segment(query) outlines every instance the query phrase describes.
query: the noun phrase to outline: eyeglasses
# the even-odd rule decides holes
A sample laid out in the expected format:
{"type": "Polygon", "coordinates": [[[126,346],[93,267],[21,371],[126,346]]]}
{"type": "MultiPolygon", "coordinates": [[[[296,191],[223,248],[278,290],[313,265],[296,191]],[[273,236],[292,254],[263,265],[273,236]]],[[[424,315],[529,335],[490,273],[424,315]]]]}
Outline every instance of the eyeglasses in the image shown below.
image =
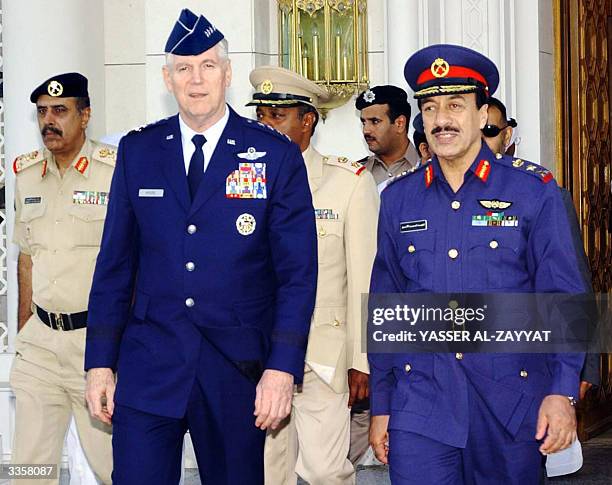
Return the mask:
{"type": "Polygon", "coordinates": [[[488,124],[481,130],[484,136],[488,138],[492,138],[497,136],[505,129],[510,125],[503,126],[505,127],[499,127],[495,125],[489,124],[488,124]]]}
{"type": "Polygon", "coordinates": [[[484,136],[488,138],[492,138],[497,136],[505,129],[509,127],[516,127],[517,125],[516,121],[512,117],[504,127],[499,127],[492,124],[488,124],[481,130],[484,136]]]}

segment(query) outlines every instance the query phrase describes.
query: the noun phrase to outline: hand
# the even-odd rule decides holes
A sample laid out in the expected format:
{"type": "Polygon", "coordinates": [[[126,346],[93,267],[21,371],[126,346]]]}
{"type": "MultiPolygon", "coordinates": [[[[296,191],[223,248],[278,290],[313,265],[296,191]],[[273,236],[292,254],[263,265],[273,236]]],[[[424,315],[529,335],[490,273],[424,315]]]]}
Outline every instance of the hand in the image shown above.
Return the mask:
{"type": "Polygon", "coordinates": [[[355,369],[349,369],[348,374],[349,397],[348,404],[348,408],[352,407],[355,402],[365,399],[369,396],[368,381],[369,383],[369,375],[355,369]]]}
{"type": "Polygon", "coordinates": [[[274,430],[278,427],[280,423],[291,411],[294,379],[293,375],[282,371],[271,369],[266,369],[263,374],[256,388],[255,410],[254,414],[257,418],[254,425],[262,430],[270,428],[274,430]]]}
{"type": "Polygon", "coordinates": [[[593,387],[593,386],[594,385],[589,382],[585,381],[581,381],[580,385],[579,396],[579,400],[583,400],[585,398],[587,391],[593,387]]]}
{"type": "Polygon", "coordinates": [[[544,455],[546,455],[560,451],[567,448],[573,443],[576,438],[576,416],[574,407],[570,403],[568,397],[559,395],[547,395],[540,406],[535,439],[540,440],[545,439],[539,450],[544,455]]]}
{"type": "Polygon", "coordinates": [[[90,414],[95,418],[106,424],[110,425],[114,409],[115,379],[113,372],[110,368],[92,368],[87,373],[87,380],[85,396],[90,414]]]}
{"type": "Polygon", "coordinates": [[[370,445],[371,445],[377,459],[384,464],[388,464],[389,441],[388,426],[390,415],[378,415],[371,417],[370,425],[369,438],[370,445]]]}

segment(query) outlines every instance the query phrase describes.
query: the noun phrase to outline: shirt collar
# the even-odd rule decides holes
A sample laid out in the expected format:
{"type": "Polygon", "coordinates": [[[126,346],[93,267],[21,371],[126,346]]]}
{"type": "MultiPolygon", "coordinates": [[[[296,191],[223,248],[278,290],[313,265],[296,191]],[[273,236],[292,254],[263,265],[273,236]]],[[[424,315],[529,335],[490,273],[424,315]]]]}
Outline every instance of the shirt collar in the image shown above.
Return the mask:
{"type": "Polygon", "coordinates": [[[194,135],[201,134],[205,136],[207,146],[216,146],[224,130],[229,118],[229,108],[225,105],[225,112],[221,119],[203,132],[197,132],[192,129],[185,123],[180,114],[179,115],[179,123],[182,140],[184,144],[188,142],[190,143],[194,135]]]}
{"type": "MultiPolygon", "coordinates": [[[[488,181],[493,165],[492,161],[496,158],[486,143],[481,142],[481,148],[478,154],[464,175],[464,183],[466,182],[469,176],[473,175],[483,183],[488,181]]],[[[435,178],[440,177],[444,178],[440,163],[436,155],[434,156],[428,164],[425,173],[425,182],[427,187],[429,187],[435,178]]]]}
{"type": "MultiPolygon", "coordinates": [[[[88,137],[86,138],[79,152],[71,163],[71,168],[87,179],[91,169],[91,162],[92,144],[88,137]]],[[[59,170],[53,154],[46,148],[44,149],[45,157],[43,163],[41,176],[44,177],[48,172],[56,173],[59,177],[59,170]]]]}
{"type": "Polygon", "coordinates": [[[418,165],[419,161],[418,153],[412,143],[408,139],[408,145],[406,150],[403,156],[399,159],[390,165],[388,165],[383,161],[375,154],[373,154],[374,159],[374,163],[381,164],[385,170],[389,170],[389,167],[406,162],[413,168],[418,165]]]}

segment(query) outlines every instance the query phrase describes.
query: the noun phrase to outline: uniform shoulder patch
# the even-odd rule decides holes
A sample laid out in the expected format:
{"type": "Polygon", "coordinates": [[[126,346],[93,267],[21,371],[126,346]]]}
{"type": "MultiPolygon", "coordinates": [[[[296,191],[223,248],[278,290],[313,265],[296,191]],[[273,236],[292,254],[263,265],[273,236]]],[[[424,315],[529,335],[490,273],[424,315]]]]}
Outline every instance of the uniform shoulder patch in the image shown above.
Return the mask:
{"type": "Polygon", "coordinates": [[[355,161],[350,161],[347,157],[324,156],[322,161],[328,165],[341,167],[355,174],[355,175],[359,175],[367,169],[362,163],[355,161]]]}
{"type": "Polygon", "coordinates": [[[129,131],[126,135],[126,136],[135,134],[152,128],[163,124],[169,120],[169,117],[152,122],[152,123],[142,125],[134,129],[129,131]]]}
{"type": "Polygon", "coordinates": [[[426,164],[421,164],[403,172],[402,172],[391,179],[389,181],[387,184],[387,187],[396,182],[428,166],[430,164],[428,163],[424,163],[426,164]]]}
{"type": "Polygon", "coordinates": [[[256,129],[274,136],[279,139],[286,143],[291,143],[291,138],[285,134],[281,132],[270,126],[252,119],[243,118],[246,123],[248,127],[256,129]]]}
{"type": "Polygon", "coordinates": [[[101,143],[97,145],[92,156],[93,159],[107,164],[113,166],[115,166],[117,154],[117,148],[114,146],[101,143]]]}
{"type": "Polygon", "coordinates": [[[539,164],[528,161],[522,159],[509,157],[506,156],[496,161],[507,166],[510,166],[524,173],[528,174],[537,178],[544,183],[548,183],[554,179],[552,172],[539,164]]]}
{"type": "Polygon", "coordinates": [[[18,156],[13,163],[13,170],[16,175],[21,172],[27,168],[37,164],[45,159],[43,150],[37,150],[32,152],[18,156]]]}

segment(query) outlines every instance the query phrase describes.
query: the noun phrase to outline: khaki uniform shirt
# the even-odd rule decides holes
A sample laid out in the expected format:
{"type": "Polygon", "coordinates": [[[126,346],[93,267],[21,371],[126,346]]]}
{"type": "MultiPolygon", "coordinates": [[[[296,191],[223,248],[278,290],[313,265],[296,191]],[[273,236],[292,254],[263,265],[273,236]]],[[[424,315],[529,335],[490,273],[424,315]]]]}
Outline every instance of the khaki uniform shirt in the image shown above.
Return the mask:
{"type": "Polygon", "coordinates": [[[377,185],[392,179],[403,172],[408,171],[417,166],[420,160],[417,152],[413,144],[409,143],[407,150],[402,158],[389,166],[375,155],[371,155],[361,160],[368,170],[372,174],[377,185]]]}
{"type": "Polygon", "coordinates": [[[30,255],[33,263],[32,272],[33,302],[48,312],[74,313],[86,310],[96,260],[99,250],[108,201],[108,195],[116,158],[116,148],[87,139],[80,151],[62,177],[53,156],[46,148],[19,157],[15,160],[14,169],[16,174],[15,201],[16,208],[13,241],[19,246],[22,253],[30,255]]]}
{"type": "Polygon", "coordinates": [[[318,276],[315,308],[312,320],[306,358],[307,365],[338,393],[348,391],[347,372],[351,368],[368,373],[367,355],[361,351],[361,295],[369,291],[370,275],[376,251],[376,245],[379,199],[376,187],[371,175],[361,164],[336,157],[324,157],[310,146],[303,154],[305,160],[315,211],[318,240],[318,276]]]}

